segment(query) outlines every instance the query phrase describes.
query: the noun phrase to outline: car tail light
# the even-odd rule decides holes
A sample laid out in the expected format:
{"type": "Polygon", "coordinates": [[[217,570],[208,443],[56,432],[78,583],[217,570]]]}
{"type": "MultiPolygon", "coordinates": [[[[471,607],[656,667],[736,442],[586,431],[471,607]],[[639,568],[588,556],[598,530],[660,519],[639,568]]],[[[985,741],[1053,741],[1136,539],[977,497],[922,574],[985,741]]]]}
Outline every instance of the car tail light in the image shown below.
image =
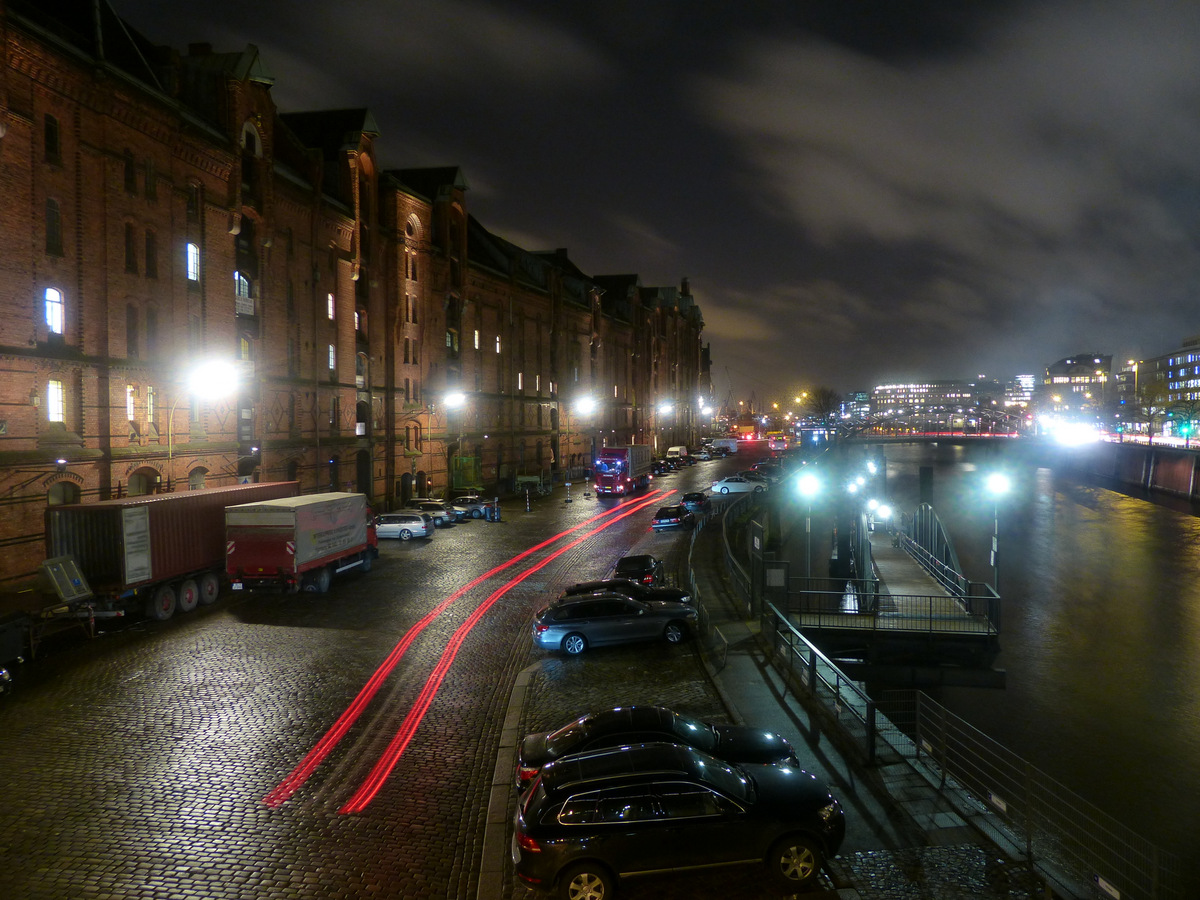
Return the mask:
{"type": "Polygon", "coordinates": [[[521,831],[516,834],[516,841],[519,847],[527,852],[536,853],[540,853],[542,849],[536,840],[521,831]]]}
{"type": "Polygon", "coordinates": [[[550,626],[543,624],[536,624],[535,627],[535,631],[537,634],[541,634],[549,630],[550,626]]]}
{"type": "Polygon", "coordinates": [[[518,777],[518,781],[522,789],[526,788],[537,775],[539,771],[539,767],[535,766],[522,765],[518,765],[517,773],[518,777]]]}

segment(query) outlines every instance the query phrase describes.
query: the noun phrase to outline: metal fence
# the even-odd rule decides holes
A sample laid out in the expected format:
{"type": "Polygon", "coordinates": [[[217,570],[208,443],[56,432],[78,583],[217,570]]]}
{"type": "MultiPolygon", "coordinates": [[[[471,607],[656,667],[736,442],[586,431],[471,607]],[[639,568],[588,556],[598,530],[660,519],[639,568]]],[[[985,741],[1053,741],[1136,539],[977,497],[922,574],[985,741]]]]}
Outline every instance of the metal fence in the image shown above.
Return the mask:
{"type": "Polygon", "coordinates": [[[942,789],[952,782],[983,804],[989,814],[971,820],[1000,846],[1014,845],[1047,879],[1075,897],[1109,897],[1121,900],[1181,900],[1185,896],[1181,860],[1161,850],[917,690],[887,693],[878,705],[878,733],[893,749],[937,772],[942,789]]]}

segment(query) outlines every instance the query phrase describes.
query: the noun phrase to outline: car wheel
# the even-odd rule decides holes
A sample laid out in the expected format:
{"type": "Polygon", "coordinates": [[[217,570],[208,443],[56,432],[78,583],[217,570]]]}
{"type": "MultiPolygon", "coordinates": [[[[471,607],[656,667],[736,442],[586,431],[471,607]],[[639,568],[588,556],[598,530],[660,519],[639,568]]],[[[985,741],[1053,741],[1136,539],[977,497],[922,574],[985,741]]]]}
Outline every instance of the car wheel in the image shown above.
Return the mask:
{"type": "Polygon", "coordinates": [[[608,900],[615,896],[616,887],[614,878],[604,866],[592,863],[583,863],[572,866],[559,877],[558,894],[562,900],[608,900]]]}
{"type": "Polygon", "coordinates": [[[754,492],[757,493],[763,491],[763,487],[760,485],[758,485],[754,487],[754,492]]]}
{"type": "Polygon", "coordinates": [[[729,489],[727,486],[720,489],[720,493],[727,495],[729,493],[729,489]]]}
{"type": "Polygon", "coordinates": [[[372,550],[368,549],[361,554],[361,564],[360,568],[363,573],[370,572],[373,566],[374,555],[372,550]]]}
{"type": "Polygon", "coordinates": [[[471,517],[474,519],[478,519],[483,518],[483,511],[478,508],[474,508],[471,512],[471,517]]]}
{"type": "Polygon", "coordinates": [[[577,633],[573,633],[566,636],[563,640],[561,645],[564,652],[571,655],[577,655],[582,653],[586,650],[588,645],[586,638],[581,634],[577,633]]]}
{"type": "Polygon", "coordinates": [[[664,637],[668,643],[675,644],[681,643],[686,638],[686,628],[681,622],[669,622],[664,629],[664,637]]]}
{"type": "Polygon", "coordinates": [[[408,529],[402,529],[399,533],[399,539],[403,541],[409,541],[412,537],[412,532],[408,529]]]}
{"type": "Polygon", "coordinates": [[[816,881],[824,862],[824,855],[819,845],[810,838],[800,835],[792,835],[777,841],[772,847],[767,861],[772,878],[783,888],[794,891],[808,887],[816,881]]]}

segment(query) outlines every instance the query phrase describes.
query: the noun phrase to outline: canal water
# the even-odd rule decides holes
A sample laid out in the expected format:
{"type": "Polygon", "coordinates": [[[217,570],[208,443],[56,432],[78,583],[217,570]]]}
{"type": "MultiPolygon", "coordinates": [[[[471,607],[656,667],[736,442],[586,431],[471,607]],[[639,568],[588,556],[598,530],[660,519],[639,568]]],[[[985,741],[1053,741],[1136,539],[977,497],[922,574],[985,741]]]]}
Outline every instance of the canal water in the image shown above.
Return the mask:
{"type": "Polygon", "coordinates": [[[932,505],[949,532],[968,578],[991,583],[990,549],[996,508],[982,485],[987,473],[1002,468],[1013,480],[1011,493],[999,503],[999,585],[1002,601],[1001,655],[995,665],[1008,671],[1004,690],[951,688],[930,692],[940,703],[1111,816],[1185,861],[1194,860],[1200,825],[1200,509],[1177,499],[1134,496],[1045,467],[1017,444],[880,445],[875,449],[887,458],[888,491],[898,509],[911,514],[919,500],[919,468],[932,467],[932,505]]]}

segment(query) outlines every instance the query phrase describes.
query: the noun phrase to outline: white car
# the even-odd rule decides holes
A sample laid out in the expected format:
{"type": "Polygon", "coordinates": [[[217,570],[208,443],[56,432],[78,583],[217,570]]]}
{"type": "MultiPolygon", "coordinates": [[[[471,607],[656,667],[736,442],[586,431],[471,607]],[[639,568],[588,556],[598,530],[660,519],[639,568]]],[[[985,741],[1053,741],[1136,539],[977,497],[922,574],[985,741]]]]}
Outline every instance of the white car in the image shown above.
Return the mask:
{"type": "Polygon", "coordinates": [[[376,518],[376,534],[378,538],[396,538],[403,541],[407,541],[415,537],[428,538],[433,536],[435,529],[431,516],[419,513],[398,512],[382,514],[376,518]]]}
{"type": "Polygon", "coordinates": [[[751,480],[738,475],[732,475],[712,483],[712,492],[723,494],[745,492],[760,492],[766,490],[767,486],[766,482],[751,480]]]}
{"type": "Polygon", "coordinates": [[[709,461],[713,459],[711,452],[706,449],[702,449],[693,454],[694,458],[701,461],[709,461]]]}

